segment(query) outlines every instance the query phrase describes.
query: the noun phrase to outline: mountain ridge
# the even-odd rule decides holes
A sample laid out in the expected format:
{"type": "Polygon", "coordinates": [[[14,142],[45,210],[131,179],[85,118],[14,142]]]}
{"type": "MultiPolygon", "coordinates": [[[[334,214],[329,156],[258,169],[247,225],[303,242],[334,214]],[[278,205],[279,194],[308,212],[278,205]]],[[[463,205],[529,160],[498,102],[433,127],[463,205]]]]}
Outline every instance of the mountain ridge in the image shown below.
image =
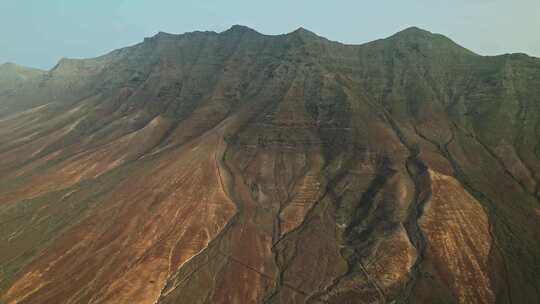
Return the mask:
{"type": "MultiPolygon", "coordinates": [[[[237,24],[227,29],[220,32],[212,31],[195,31],[180,33],[171,33],[160,31],[152,36],[144,38],[142,42],[129,46],[113,50],[97,57],[83,58],[62,58],[55,66],[59,64],[61,60],[90,60],[102,57],[112,53],[121,51],[121,50],[136,46],[152,39],[167,37],[171,39],[178,39],[185,35],[202,34],[208,34],[217,35],[229,32],[239,32],[237,33],[248,32],[255,33],[259,35],[271,37],[288,36],[301,32],[309,33],[311,36],[315,36],[321,39],[347,46],[361,46],[373,43],[380,40],[385,40],[409,33],[423,34],[424,36],[428,34],[433,37],[441,37],[448,40],[462,48],[464,47],[456,43],[446,36],[442,34],[434,33],[416,26],[410,26],[406,28],[388,36],[388,37],[361,43],[345,43],[338,41],[331,40],[328,38],[318,35],[314,32],[302,27],[300,27],[286,34],[264,34],[248,26],[237,24]]],[[[530,58],[539,58],[520,52],[516,53],[506,53],[495,55],[483,55],[475,54],[479,56],[486,57],[513,56],[525,55],[530,58]]],[[[6,62],[0,65],[18,65],[18,66],[30,69],[41,70],[36,68],[24,66],[9,62],[6,62]]]]}

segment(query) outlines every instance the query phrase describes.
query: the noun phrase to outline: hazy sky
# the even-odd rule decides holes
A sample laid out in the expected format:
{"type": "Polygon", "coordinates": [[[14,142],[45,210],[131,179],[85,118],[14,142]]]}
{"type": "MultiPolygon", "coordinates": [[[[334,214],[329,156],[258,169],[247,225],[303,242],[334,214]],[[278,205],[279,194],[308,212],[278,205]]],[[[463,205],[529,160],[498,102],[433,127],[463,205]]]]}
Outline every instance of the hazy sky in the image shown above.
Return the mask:
{"type": "Polygon", "coordinates": [[[540,57],[540,0],[369,0],[268,0],[264,1],[232,0],[203,0],[193,1],[171,0],[0,0],[0,63],[11,62],[34,67],[49,69],[62,57],[77,58],[95,57],[114,49],[137,43],[159,31],[175,33],[197,30],[207,30],[222,31],[234,24],[246,25],[266,34],[279,34],[289,32],[301,26],[332,40],[357,44],[388,36],[402,29],[413,25],[448,36],[458,43],[480,54],[489,55],[516,52],[521,52],[540,57]]]}

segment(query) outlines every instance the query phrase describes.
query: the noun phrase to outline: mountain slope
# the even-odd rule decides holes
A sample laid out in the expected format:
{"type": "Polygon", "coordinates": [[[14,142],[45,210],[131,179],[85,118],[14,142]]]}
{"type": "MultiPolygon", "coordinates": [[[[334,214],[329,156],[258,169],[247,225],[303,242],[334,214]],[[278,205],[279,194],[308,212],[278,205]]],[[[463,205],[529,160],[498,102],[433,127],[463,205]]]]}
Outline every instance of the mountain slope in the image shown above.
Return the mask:
{"type": "Polygon", "coordinates": [[[414,27],[365,45],[345,45],[325,39],[304,29],[280,36],[266,36],[241,25],[221,33],[197,32],[176,35],[160,33],[139,44],[89,60],[61,60],[54,69],[20,84],[20,89],[0,95],[0,300],[9,303],[392,303],[540,303],[540,84],[540,59],[517,54],[492,57],[479,56],[444,37],[414,27]]]}

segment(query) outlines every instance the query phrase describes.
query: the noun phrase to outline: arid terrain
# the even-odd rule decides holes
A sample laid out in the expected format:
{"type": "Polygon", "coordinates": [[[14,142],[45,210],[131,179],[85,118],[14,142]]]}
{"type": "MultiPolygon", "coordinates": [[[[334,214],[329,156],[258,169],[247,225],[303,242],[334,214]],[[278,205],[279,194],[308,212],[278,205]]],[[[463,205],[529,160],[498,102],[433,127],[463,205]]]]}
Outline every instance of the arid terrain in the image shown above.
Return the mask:
{"type": "Polygon", "coordinates": [[[330,41],[302,28],[288,34],[269,36],[240,25],[223,32],[195,32],[179,35],[160,33],[138,44],[92,59],[63,59],[48,72],[7,64],[0,66],[0,300],[1,304],[120,303],[162,304],[177,303],[437,303],[540,303],[540,59],[521,54],[480,56],[441,35],[411,27],[387,38],[356,46],[330,41]]]}

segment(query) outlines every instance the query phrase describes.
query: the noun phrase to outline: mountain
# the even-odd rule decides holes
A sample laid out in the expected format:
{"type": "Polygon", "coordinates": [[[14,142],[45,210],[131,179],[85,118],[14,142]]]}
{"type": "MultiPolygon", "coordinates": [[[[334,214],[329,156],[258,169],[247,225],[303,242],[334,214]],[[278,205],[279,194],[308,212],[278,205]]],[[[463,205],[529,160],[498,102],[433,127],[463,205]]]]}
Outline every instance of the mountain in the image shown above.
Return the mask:
{"type": "MultiPolygon", "coordinates": [[[[3,100],[12,96],[18,94],[22,91],[35,91],[35,85],[39,83],[39,82],[46,72],[41,70],[21,66],[11,63],[0,64],[0,97],[3,100]]],[[[7,106],[4,101],[0,106],[3,107],[1,111],[5,111],[7,106]]]]}
{"type": "Polygon", "coordinates": [[[0,99],[0,303],[516,303],[540,303],[540,59],[521,54],[486,57],[473,53],[441,35],[414,28],[362,45],[346,45],[328,40],[302,28],[285,35],[267,36],[240,25],[223,32],[195,32],[178,35],[160,33],[137,44],[90,60],[63,59],[51,71],[22,73],[18,68],[0,72],[0,99]]]}
{"type": "Polygon", "coordinates": [[[0,82],[3,88],[11,87],[15,87],[38,77],[44,74],[46,72],[36,69],[19,66],[15,64],[11,63],[0,64],[0,82]]]}

